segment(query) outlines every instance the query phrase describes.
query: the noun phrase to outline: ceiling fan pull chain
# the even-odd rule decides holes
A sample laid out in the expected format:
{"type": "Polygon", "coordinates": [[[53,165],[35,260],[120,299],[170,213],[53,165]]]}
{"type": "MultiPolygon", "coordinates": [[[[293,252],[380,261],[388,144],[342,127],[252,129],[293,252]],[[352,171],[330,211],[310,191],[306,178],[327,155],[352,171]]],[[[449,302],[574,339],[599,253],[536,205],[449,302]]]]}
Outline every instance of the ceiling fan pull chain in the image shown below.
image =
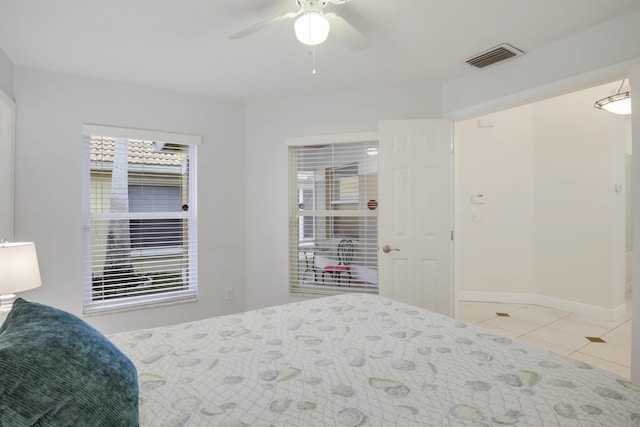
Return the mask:
{"type": "Polygon", "coordinates": [[[316,59],[315,50],[315,46],[312,46],[311,48],[312,60],[312,74],[315,75],[316,75],[316,59]]]}

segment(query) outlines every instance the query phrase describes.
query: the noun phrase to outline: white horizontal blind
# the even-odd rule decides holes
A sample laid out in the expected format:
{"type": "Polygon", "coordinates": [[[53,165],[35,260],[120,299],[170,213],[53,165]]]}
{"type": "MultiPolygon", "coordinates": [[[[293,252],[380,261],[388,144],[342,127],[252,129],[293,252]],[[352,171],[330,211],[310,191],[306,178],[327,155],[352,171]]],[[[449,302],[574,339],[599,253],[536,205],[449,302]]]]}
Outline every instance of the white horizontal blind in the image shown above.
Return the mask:
{"type": "Polygon", "coordinates": [[[85,282],[84,287],[84,313],[126,309],[139,306],[195,299],[197,295],[197,237],[195,175],[196,146],[182,144],[91,135],[84,135],[85,176],[84,255],[85,282]]]}
{"type": "Polygon", "coordinates": [[[298,295],[324,295],[342,292],[378,292],[378,250],[377,197],[378,190],[377,141],[289,146],[289,219],[289,260],[290,293],[298,295]]]}

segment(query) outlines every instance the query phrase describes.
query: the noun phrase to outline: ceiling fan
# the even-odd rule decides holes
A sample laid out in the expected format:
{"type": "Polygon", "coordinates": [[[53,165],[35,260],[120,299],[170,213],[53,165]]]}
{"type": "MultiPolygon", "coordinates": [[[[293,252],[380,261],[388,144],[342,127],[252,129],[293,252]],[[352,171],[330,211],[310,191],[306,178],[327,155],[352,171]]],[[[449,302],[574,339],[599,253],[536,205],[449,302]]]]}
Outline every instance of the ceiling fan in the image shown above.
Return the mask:
{"type": "MultiPolygon", "coordinates": [[[[276,15],[233,34],[229,36],[230,40],[242,38],[274,24],[284,21],[295,20],[294,27],[296,36],[301,43],[312,46],[323,43],[327,38],[329,33],[344,43],[353,51],[362,49],[368,45],[367,38],[349,23],[338,15],[332,12],[325,13],[323,10],[327,4],[332,3],[338,5],[346,3],[351,0],[288,0],[293,1],[299,6],[297,11],[282,12],[276,15]]],[[[273,3],[274,8],[280,5],[273,3]]],[[[261,9],[271,9],[271,7],[261,9]]]]}

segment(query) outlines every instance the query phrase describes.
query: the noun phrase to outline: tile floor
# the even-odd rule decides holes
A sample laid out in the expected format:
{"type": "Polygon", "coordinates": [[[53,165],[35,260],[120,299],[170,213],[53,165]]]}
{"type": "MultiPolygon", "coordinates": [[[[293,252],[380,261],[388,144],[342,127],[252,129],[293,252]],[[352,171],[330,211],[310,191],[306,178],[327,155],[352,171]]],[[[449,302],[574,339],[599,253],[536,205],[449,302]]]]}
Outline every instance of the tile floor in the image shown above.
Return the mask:
{"type": "Polygon", "coordinates": [[[501,335],[520,340],[590,364],[612,372],[629,380],[630,373],[631,331],[631,302],[629,294],[627,298],[627,314],[616,321],[607,321],[537,305],[460,301],[457,318],[493,330],[501,335]],[[588,338],[600,338],[605,342],[592,342],[588,338]]]}

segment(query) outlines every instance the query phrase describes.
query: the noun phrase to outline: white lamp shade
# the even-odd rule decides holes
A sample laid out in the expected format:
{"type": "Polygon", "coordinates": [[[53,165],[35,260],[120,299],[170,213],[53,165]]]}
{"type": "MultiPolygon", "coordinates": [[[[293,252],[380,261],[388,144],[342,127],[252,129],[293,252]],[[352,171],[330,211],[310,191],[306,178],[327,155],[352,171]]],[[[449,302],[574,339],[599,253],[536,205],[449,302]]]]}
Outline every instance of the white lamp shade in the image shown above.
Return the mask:
{"type": "Polygon", "coordinates": [[[302,43],[306,45],[317,45],[322,43],[327,39],[330,29],[330,25],[327,19],[320,13],[314,11],[310,11],[299,17],[295,22],[294,27],[297,39],[302,43]]]}
{"type": "Polygon", "coordinates": [[[41,286],[41,280],[36,251],[34,243],[28,242],[23,242],[19,243],[6,243],[0,244],[0,295],[17,293],[41,286]]]}
{"type": "Polygon", "coordinates": [[[629,97],[613,101],[603,105],[602,108],[610,112],[617,114],[631,114],[631,99],[632,98],[629,97]]]}

